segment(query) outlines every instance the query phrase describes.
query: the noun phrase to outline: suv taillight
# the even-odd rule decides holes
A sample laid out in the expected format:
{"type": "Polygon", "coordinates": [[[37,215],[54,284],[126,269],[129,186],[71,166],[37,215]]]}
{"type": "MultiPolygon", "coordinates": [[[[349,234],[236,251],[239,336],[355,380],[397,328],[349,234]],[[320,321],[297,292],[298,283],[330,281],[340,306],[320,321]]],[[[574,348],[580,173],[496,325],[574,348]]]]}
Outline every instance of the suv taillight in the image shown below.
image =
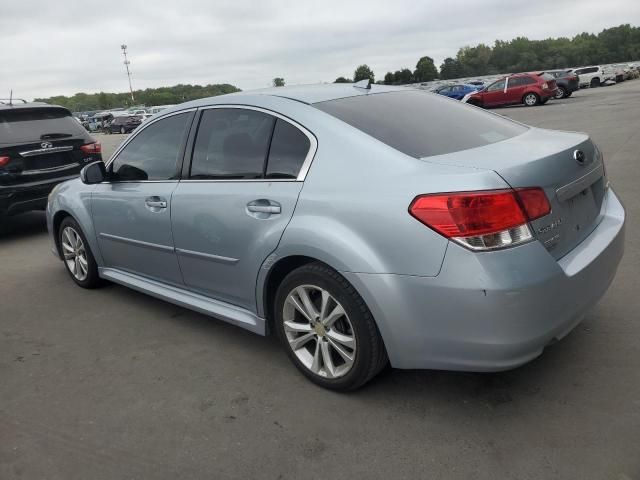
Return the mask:
{"type": "Polygon", "coordinates": [[[0,167],[3,167],[7,165],[10,161],[11,160],[9,156],[0,156],[0,167]]]}
{"type": "Polygon", "coordinates": [[[96,154],[101,153],[101,143],[99,142],[95,142],[87,144],[81,146],[80,149],[83,152],[87,154],[96,154]]]}
{"type": "Polygon", "coordinates": [[[530,188],[436,194],[421,195],[415,198],[409,208],[409,213],[419,221],[447,238],[473,250],[491,250],[521,244],[533,238],[528,222],[549,214],[551,210],[547,197],[541,187],[530,188]]]}

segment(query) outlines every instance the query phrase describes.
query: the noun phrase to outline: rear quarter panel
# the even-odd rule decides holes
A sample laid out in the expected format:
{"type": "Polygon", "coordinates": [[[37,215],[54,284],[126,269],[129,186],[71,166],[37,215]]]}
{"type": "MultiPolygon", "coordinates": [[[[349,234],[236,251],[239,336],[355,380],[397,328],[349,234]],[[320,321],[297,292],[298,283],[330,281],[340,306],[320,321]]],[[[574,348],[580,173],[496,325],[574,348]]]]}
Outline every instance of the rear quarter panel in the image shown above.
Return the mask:
{"type": "Polygon", "coordinates": [[[508,187],[494,171],[430,164],[405,155],[362,132],[312,107],[306,106],[308,119],[299,120],[318,138],[318,151],[307,176],[293,217],[286,229],[276,252],[276,256],[305,255],[323,261],[339,271],[434,276],[439,272],[448,241],[412,217],[407,210],[416,195],[427,193],[508,187]]]}

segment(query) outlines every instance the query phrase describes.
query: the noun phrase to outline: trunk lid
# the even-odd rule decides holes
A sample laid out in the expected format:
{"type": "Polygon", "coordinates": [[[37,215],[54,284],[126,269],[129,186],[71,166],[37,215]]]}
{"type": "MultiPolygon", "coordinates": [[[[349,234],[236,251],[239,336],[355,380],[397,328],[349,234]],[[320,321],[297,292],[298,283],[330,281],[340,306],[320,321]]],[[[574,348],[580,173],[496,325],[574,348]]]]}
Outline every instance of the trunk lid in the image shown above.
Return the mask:
{"type": "Polygon", "coordinates": [[[532,187],[543,187],[551,205],[552,213],[531,223],[534,235],[557,260],[570,251],[589,235],[600,221],[606,185],[601,154],[586,134],[555,131],[531,128],[528,132],[513,138],[475,149],[422,159],[429,162],[493,170],[513,188],[532,187]]]}

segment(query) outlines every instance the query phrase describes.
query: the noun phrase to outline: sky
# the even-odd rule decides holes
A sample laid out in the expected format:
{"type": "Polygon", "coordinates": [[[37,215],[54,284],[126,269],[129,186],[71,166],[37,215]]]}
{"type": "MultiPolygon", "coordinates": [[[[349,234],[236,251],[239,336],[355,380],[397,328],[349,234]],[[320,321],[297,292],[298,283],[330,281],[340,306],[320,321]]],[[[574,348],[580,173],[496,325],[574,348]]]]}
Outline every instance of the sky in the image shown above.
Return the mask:
{"type": "Polygon", "coordinates": [[[606,28],[624,23],[640,26],[640,0],[540,0],[521,2],[510,0],[461,1],[457,0],[324,0],[320,1],[302,0],[166,0],[114,2],[63,0],[0,0],[0,97],[6,97],[13,88],[14,96],[28,99],[63,94],[128,91],[128,85],[120,46],[127,43],[134,89],[186,84],[230,83],[244,90],[269,86],[274,77],[284,77],[288,84],[330,82],[339,76],[351,77],[356,66],[367,63],[379,79],[387,72],[407,67],[413,69],[420,56],[429,55],[438,67],[446,56],[454,56],[460,47],[525,36],[531,39],[574,35],[586,31],[596,33],[606,28]]]}

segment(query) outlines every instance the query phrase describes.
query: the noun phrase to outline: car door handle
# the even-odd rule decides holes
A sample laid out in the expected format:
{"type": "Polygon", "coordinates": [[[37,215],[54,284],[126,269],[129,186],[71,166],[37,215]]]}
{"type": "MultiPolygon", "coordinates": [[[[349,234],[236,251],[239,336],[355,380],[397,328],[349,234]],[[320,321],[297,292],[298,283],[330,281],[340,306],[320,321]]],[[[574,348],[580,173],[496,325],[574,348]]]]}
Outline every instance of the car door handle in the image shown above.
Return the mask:
{"type": "Polygon", "coordinates": [[[279,203],[266,199],[260,199],[247,203],[247,212],[251,215],[257,218],[265,218],[271,215],[276,215],[281,213],[281,206],[279,203]]]}
{"type": "Polygon", "coordinates": [[[253,205],[249,204],[247,207],[248,211],[256,213],[260,213],[277,214],[281,213],[281,207],[278,205],[253,205]]]}
{"type": "Polygon", "coordinates": [[[167,207],[167,202],[166,200],[156,196],[152,196],[145,199],[145,205],[151,209],[166,209],[167,207]]]}

